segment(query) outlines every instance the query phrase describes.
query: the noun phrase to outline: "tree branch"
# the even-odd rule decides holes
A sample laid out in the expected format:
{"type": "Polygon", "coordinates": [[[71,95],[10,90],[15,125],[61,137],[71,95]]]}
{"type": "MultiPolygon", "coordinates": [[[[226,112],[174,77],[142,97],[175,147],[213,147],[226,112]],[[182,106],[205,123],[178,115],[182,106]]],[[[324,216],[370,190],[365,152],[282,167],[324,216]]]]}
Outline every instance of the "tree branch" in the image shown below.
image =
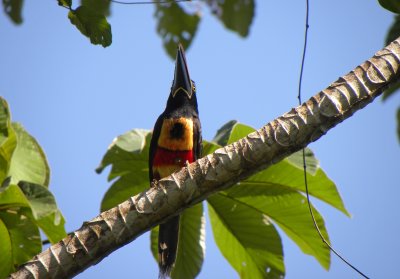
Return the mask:
{"type": "Polygon", "coordinates": [[[164,220],[205,199],[213,193],[229,187],[259,171],[266,168],[321,137],[330,129],[373,101],[386,88],[397,80],[399,76],[400,50],[400,37],[387,47],[377,53],[373,57],[314,96],[300,106],[293,109],[269,123],[257,131],[238,141],[220,149],[195,162],[166,178],[161,180],[148,190],[135,196],[113,208],[102,213],[89,222],[85,222],[81,228],[36,256],[30,261],[21,266],[15,273],[11,274],[9,278],[65,278],[72,277],[98,262],[118,248],[125,245],[164,220]]]}

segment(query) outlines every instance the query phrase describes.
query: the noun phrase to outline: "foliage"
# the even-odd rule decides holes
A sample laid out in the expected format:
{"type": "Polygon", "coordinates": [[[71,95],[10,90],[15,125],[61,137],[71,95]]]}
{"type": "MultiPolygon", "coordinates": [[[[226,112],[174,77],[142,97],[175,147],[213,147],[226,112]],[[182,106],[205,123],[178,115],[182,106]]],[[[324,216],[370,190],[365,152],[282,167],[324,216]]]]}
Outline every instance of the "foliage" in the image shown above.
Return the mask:
{"type": "Polygon", "coordinates": [[[0,97],[0,205],[0,278],[4,278],[20,264],[25,262],[41,251],[42,245],[39,229],[41,229],[52,243],[58,241],[66,235],[64,227],[64,219],[56,204],[54,197],[48,189],[50,172],[45,154],[35,139],[18,123],[11,123],[10,111],[7,102],[0,97]]]}
{"type": "MultiPolygon", "coordinates": [[[[387,45],[400,36],[400,2],[396,0],[379,0],[379,3],[385,8],[397,14],[394,19],[394,21],[387,34],[385,42],[385,45],[387,45]]],[[[384,101],[397,92],[400,87],[400,80],[385,91],[382,98],[384,101]]],[[[398,139],[400,142],[400,106],[397,111],[397,133],[398,139]]]]}
{"type": "MultiPolygon", "coordinates": [[[[173,59],[175,55],[177,42],[180,42],[186,49],[189,48],[196,34],[197,28],[201,20],[202,9],[206,7],[210,9],[212,14],[218,18],[227,29],[232,31],[243,37],[248,36],[251,24],[253,20],[255,7],[254,0],[202,0],[203,4],[201,5],[190,3],[176,3],[172,1],[167,3],[154,3],[155,9],[154,16],[157,23],[157,32],[162,39],[164,48],[170,57],[173,59]]],[[[72,8],[73,0],[58,0],[58,5],[68,9],[68,17],[73,25],[84,35],[89,38],[92,44],[108,47],[112,44],[112,32],[110,23],[106,20],[110,13],[111,0],[81,0],[80,5],[76,9],[72,8]]],[[[3,0],[4,10],[13,22],[17,24],[22,23],[21,11],[23,2],[22,0],[3,0]]]]}
{"type": "MultiPolygon", "coordinates": [[[[278,278],[285,274],[281,239],[276,227],[277,226],[297,244],[303,252],[312,256],[327,270],[330,265],[330,252],[317,235],[309,214],[307,203],[304,195],[302,157],[302,153],[296,153],[277,164],[239,183],[231,189],[214,194],[207,200],[209,215],[215,240],[221,252],[242,278],[278,278]]],[[[101,172],[108,166],[112,166],[107,180],[114,181],[102,200],[101,211],[110,208],[149,187],[148,174],[148,154],[151,132],[142,130],[132,130],[116,138],[107,151],[97,171],[101,172]]],[[[202,204],[184,211],[182,215],[179,252],[172,278],[194,278],[200,271],[203,262],[205,246],[204,242],[205,230],[202,204]],[[195,251],[189,258],[186,251],[195,251]]],[[[308,178],[310,194],[348,215],[334,183],[324,173],[311,150],[307,149],[308,178]]],[[[203,156],[223,146],[239,139],[255,130],[250,127],[231,120],[219,130],[213,141],[204,141],[203,156]]],[[[151,249],[156,258],[157,252],[157,228],[151,232],[151,249]]],[[[314,207],[317,222],[326,238],[328,237],[323,218],[314,207]]]]}
{"type": "Polygon", "coordinates": [[[9,17],[13,23],[17,24],[17,25],[22,23],[23,21],[21,13],[22,12],[23,0],[3,0],[3,4],[4,10],[7,16],[9,16],[9,17]]]}
{"type": "Polygon", "coordinates": [[[397,0],[378,0],[381,6],[390,11],[394,13],[400,14],[400,2],[397,0]]]}

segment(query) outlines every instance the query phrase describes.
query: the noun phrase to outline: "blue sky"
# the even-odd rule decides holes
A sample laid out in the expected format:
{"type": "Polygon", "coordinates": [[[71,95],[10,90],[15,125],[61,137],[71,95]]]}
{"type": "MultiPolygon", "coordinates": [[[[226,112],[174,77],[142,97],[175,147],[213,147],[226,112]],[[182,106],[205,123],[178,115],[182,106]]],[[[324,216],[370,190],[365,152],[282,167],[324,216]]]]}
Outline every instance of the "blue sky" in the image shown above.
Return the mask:
{"type": "MultiPolygon", "coordinates": [[[[23,13],[24,23],[16,28],[4,15],[0,16],[0,93],[10,104],[14,121],[21,122],[30,133],[35,136],[45,150],[52,170],[51,188],[67,221],[67,231],[75,230],[85,221],[97,216],[102,197],[109,185],[106,181],[106,173],[98,176],[94,171],[113,138],[133,128],[152,128],[157,117],[164,108],[173,76],[174,65],[163,50],[161,41],[155,32],[154,9],[152,5],[113,5],[110,20],[113,30],[113,44],[108,48],[94,46],[71,25],[67,17],[67,10],[60,7],[53,1],[25,1],[23,13]]],[[[268,1],[258,0],[255,19],[248,38],[243,39],[228,31],[204,8],[203,18],[192,46],[186,53],[192,78],[196,81],[204,139],[211,139],[220,126],[232,119],[258,128],[297,105],[297,90],[304,29],[304,1],[268,1]]],[[[398,273],[399,230],[400,206],[397,200],[400,194],[399,147],[395,133],[395,112],[400,100],[400,94],[383,103],[378,100],[333,129],[325,136],[310,145],[327,173],[336,183],[352,218],[348,217],[318,201],[316,206],[324,217],[333,246],[371,278],[394,278],[398,273]]],[[[377,1],[353,0],[311,1],[310,37],[303,83],[303,100],[307,99],[371,56],[382,47],[387,30],[393,20],[393,15],[380,7],[377,1]]],[[[123,277],[156,278],[158,271],[149,249],[149,239],[147,234],[112,254],[95,266],[80,274],[77,278],[98,278],[123,277]]],[[[327,272],[312,258],[303,254],[289,239],[283,237],[287,278],[359,278],[354,272],[333,256],[331,271],[327,272]]],[[[236,274],[220,254],[212,240],[212,233],[207,223],[206,261],[199,278],[237,278],[236,274]]]]}

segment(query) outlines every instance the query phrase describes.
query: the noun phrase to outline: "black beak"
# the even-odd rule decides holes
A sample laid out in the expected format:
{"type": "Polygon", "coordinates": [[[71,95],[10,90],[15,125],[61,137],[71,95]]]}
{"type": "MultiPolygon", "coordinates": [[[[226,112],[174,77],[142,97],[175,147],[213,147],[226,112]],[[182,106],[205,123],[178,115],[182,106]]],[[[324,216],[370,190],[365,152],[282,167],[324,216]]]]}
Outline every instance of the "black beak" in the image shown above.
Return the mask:
{"type": "Polygon", "coordinates": [[[189,74],[188,68],[186,62],[185,53],[183,48],[181,44],[179,44],[178,47],[176,59],[175,72],[174,80],[172,86],[171,91],[172,97],[175,97],[178,92],[182,91],[187,94],[187,95],[190,100],[193,94],[192,85],[192,83],[189,74]]]}

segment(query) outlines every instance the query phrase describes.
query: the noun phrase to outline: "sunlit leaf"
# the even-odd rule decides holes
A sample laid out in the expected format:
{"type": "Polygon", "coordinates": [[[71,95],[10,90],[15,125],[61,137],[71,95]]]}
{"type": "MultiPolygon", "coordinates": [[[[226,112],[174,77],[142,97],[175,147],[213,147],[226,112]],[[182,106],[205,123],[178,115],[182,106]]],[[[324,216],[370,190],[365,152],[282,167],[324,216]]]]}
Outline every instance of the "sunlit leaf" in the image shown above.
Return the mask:
{"type": "MultiPolygon", "coordinates": [[[[267,169],[256,174],[249,178],[248,181],[261,181],[274,184],[287,186],[302,192],[305,192],[304,179],[304,174],[302,170],[293,166],[293,165],[287,162],[287,160],[283,160],[277,164],[271,166],[267,169]]],[[[336,186],[326,175],[320,167],[314,175],[307,175],[309,194],[316,197],[341,211],[345,214],[349,216],[349,214],[345,208],[342,200],[337,190],[336,186]]]]}
{"type": "Polygon", "coordinates": [[[11,257],[13,265],[16,266],[21,264],[29,260],[35,255],[41,251],[41,243],[39,231],[36,225],[32,223],[32,221],[25,216],[20,214],[16,210],[16,212],[9,211],[5,212],[0,210],[0,218],[5,225],[11,242],[12,253],[11,257]]]}
{"type": "MultiPolygon", "coordinates": [[[[330,250],[321,240],[316,231],[310,215],[307,203],[306,198],[295,190],[281,185],[262,183],[258,183],[254,181],[244,181],[223,193],[238,203],[242,203],[254,208],[262,212],[285,232],[301,249],[305,253],[314,256],[324,268],[328,269],[330,265],[330,250]]],[[[314,207],[313,211],[318,225],[325,238],[329,240],[323,220],[314,207]]]]}
{"type": "MultiPolygon", "coordinates": [[[[195,278],[201,270],[205,254],[205,221],[203,209],[203,204],[201,203],[187,209],[181,214],[180,221],[178,248],[176,262],[171,274],[171,279],[186,279],[195,278]]],[[[153,255],[156,260],[158,259],[158,226],[151,231],[151,248],[153,255]]]]}
{"type": "Polygon", "coordinates": [[[50,191],[46,187],[39,185],[22,181],[18,185],[22,191],[29,202],[30,210],[25,213],[36,224],[41,228],[51,242],[54,243],[66,236],[66,232],[64,226],[65,222],[64,218],[58,208],[54,197],[50,191]],[[33,214],[30,217],[30,211],[33,214]]]}
{"type": "Polygon", "coordinates": [[[179,42],[181,43],[185,49],[188,49],[196,33],[198,24],[200,20],[200,16],[196,13],[192,14],[187,13],[179,4],[173,2],[166,4],[156,4],[155,16],[158,22],[157,27],[157,32],[162,38],[164,47],[170,57],[174,59],[176,54],[176,50],[179,42]]]}
{"type": "Polygon", "coordinates": [[[28,201],[24,194],[21,190],[17,185],[10,185],[4,188],[0,188],[0,210],[4,210],[11,209],[15,210],[20,208],[21,207],[28,207],[30,206],[28,201]]]}
{"type": "Polygon", "coordinates": [[[282,278],[285,273],[285,269],[283,261],[283,251],[280,237],[273,224],[269,221],[267,216],[255,208],[246,204],[236,201],[225,195],[219,193],[208,198],[210,219],[215,240],[221,252],[238,273],[241,278],[282,278]]]}
{"type": "Polygon", "coordinates": [[[12,245],[10,235],[6,226],[0,217],[0,272],[0,278],[6,278],[6,276],[10,273],[11,273],[13,267],[12,256],[12,245]]]}
{"type": "Polygon", "coordinates": [[[81,33],[89,38],[92,44],[100,44],[104,47],[111,45],[112,41],[111,25],[107,21],[106,17],[102,14],[97,12],[89,7],[81,5],[75,10],[69,10],[68,17],[73,25],[75,25],[81,33]]]}
{"type": "Polygon", "coordinates": [[[221,147],[221,146],[213,142],[211,142],[203,140],[202,143],[203,147],[202,151],[202,155],[203,157],[214,152],[216,150],[221,147]]]}
{"type": "Polygon", "coordinates": [[[12,156],[11,163],[8,174],[12,178],[10,183],[16,184],[20,181],[27,181],[48,187],[49,183],[50,171],[45,154],[35,138],[28,134],[24,128],[19,123],[13,123],[12,125],[17,137],[17,145],[12,156]]]}
{"type": "Polygon", "coordinates": [[[254,17],[255,5],[253,0],[208,0],[207,2],[210,7],[212,12],[216,17],[220,19],[226,28],[231,30],[239,34],[240,36],[245,37],[249,34],[249,30],[254,17]]]}
{"type": "Polygon", "coordinates": [[[400,13],[400,2],[397,0],[378,0],[381,6],[388,10],[398,14],[400,13]]]}
{"type": "Polygon", "coordinates": [[[21,13],[23,4],[23,0],[3,0],[3,5],[5,13],[7,14],[14,24],[21,24],[23,20],[22,17],[21,13]]]}
{"type": "MultiPolygon", "coordinates": [[[[305,192],[303,167],[302,164],[302,151],[299,151],[278,163],[271,166],[269,168],[254,175],[245,181],[253,181],[271,183],[291,187],[302,192],[305,192]]],[[[306,162],[310,164],[306,171],[312,175],[308,175],[308,186],[310,194],[322,200],[338,209],[347,215],[349,215],[338,192],[335,184],[330,180],[319,166],[319,163],[310,149],[306,149],[306,162]]],[[[240,123],[236,123],[230,126],[230,134],[227,140],[226,145],[246,136],[249,133],[254,131],[254,128],[240,123]]]]}
{"type": "Polygon", "coordinates": [[[236,120],[233,120],[229,121],[220,128],[217,132],[213,139],[213,142],[217,143],[218,145],[223,146],[227,145],[232,131],[234,127],[238,122],[236,120]]]}
{"type": "Polygon", "coordinates": [[[116,179],[103,198],[101,205],[101,210],[103,211],[113,207],[132,196],[150,187],[148,171],[148,157],[151,134],[151,131],[136,129],[117,137],[109,147],[100,164],[96,171],[96,172],[101,173],[107,166],[111,165],[111,170],[108,177],[109,181],[116,179]]]}
{"type": "MultiPolygon", "coordinates": [[[[317,171],[319,168],[319,162],[314,155],[313,151],[309,148],[305,148],[304,150],[304,154],[307,172],[313,175],[315,175],[317,171]]],[[[287,161],[293,165],[294,166],[302,170],[304,169],[303,162],[303,150],[296,152],[291,155],[287,157],[287,161]]]]}
{"type": "Polygon", "coordinates": [[[9,169],[11,162],[11,158],[16,147],[17,141],[15,133],[12,127],[11,128],[10,111],[7,102],[2,98],[0,96],[0,186],[7,177],[9,169]]]}

